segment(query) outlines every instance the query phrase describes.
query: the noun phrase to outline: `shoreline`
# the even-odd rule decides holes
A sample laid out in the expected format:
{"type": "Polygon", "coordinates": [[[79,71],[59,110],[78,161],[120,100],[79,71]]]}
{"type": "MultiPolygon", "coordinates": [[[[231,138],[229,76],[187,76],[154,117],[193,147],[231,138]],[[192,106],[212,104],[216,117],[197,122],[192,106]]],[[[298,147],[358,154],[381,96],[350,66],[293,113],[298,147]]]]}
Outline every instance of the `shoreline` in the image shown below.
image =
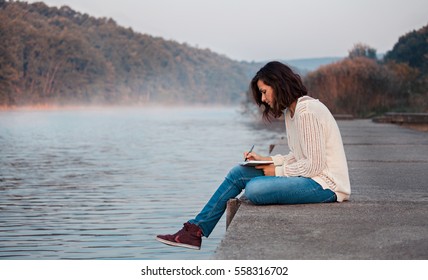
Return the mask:
{"type": "Polygon", "coordinates": [[[95,110],[118,109],[137,108],[163,108],[167,109],[172,108],[200,108],[204,109],[211,108],[239,108],[241,104],[228,104],[224,105],[220,104],[201,104],[197,103],[193,104],[187,103],[189,104],[155,103],[147,103],[145,104],[128,104],[106,105],[85,104],[81,105],[64,105],[42,104],[33,105],[15,106],[0,106],[0,112],[6,112],[29,111],[52,111],[75,110],[89,110],[87,109],[95,110]]]}

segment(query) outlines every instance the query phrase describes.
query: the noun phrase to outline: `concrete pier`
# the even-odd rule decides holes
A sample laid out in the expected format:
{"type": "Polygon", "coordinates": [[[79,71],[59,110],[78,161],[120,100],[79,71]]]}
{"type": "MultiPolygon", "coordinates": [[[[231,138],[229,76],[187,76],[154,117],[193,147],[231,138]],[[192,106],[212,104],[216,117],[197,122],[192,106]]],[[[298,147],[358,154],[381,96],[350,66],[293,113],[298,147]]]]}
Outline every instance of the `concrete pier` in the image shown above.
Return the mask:
{"type": "MultiPolygon", "coordinates": [[[[352,189],[351,200],[343,203],[321,204],[256,206],[244,201],[240,205],[212,259],[428,259],[428,133],[414,130],[387,123],[376,123],[369,120],[338,120],[340,126],[348,161],[352,189]]],[[[272,154],[287,152],[286,143],[279,141],[275,145],[272,154]]]]}

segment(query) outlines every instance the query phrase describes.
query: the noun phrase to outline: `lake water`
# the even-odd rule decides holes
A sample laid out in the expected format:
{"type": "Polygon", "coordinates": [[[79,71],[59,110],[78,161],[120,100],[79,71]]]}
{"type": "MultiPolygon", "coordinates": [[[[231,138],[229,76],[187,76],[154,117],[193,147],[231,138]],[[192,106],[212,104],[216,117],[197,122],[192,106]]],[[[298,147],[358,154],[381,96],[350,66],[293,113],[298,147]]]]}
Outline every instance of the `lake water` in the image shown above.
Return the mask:
{"type": "Polygon", "coordinates": [[[210,259],[225,232],[225,216],[209,238],[204,238],[201,252],[162,245],[154,239],[156,234],[173,233],[182,227],[183,223],[197,214],[223,179],[229,169],[242,160],[242,153],[256,143],[255,151],[264,154],[268,154],[268,144],[278,137],[278,133],[254,128],[252,118],[240,115],[238,108],[170,108],[164,107],[144,108],[97,108],[37,111],[16,111],[0,112],[0,259],[210,259]]]}

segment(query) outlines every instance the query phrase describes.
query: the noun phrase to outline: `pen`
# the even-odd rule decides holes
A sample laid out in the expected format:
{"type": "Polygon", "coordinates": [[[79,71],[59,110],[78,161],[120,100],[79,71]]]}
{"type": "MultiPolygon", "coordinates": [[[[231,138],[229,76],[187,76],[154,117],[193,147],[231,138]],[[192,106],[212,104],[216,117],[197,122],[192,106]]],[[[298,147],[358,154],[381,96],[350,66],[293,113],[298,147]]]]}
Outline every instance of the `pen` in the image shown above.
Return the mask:
{"type": "MultiPolygon", "coordinates": [[[[249,151],[248,153],[251,153],[254,147],[254,144],[249,151]]],[[[246,157],[244,161],[245,161],[246,163],[247,159],[246,157]]]]}

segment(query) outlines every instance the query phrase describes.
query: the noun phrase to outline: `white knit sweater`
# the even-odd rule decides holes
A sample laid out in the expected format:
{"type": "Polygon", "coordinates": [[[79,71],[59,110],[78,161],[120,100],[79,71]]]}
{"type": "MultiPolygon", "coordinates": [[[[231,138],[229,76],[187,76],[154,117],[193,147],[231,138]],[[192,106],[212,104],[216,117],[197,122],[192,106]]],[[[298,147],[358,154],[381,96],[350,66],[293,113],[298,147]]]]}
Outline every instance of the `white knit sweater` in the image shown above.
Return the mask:
{"type": "Polygon", "coordinates": [[[275,176],[299,176],[311,178],[321,185],[324,189],[328,188],[336,193],[338,202],[348,200],[351,192],[347,163],[340,131],[334,118],[326,106],[319,101],[308,96],[305,96],[298,99],[296,106],[295,113],[293,117],[288,109],[285,112],[285,121],[288,144],[290,149],[290,153],[286,155],[276,155],[272,157],[275,167],[275,176]]]}

